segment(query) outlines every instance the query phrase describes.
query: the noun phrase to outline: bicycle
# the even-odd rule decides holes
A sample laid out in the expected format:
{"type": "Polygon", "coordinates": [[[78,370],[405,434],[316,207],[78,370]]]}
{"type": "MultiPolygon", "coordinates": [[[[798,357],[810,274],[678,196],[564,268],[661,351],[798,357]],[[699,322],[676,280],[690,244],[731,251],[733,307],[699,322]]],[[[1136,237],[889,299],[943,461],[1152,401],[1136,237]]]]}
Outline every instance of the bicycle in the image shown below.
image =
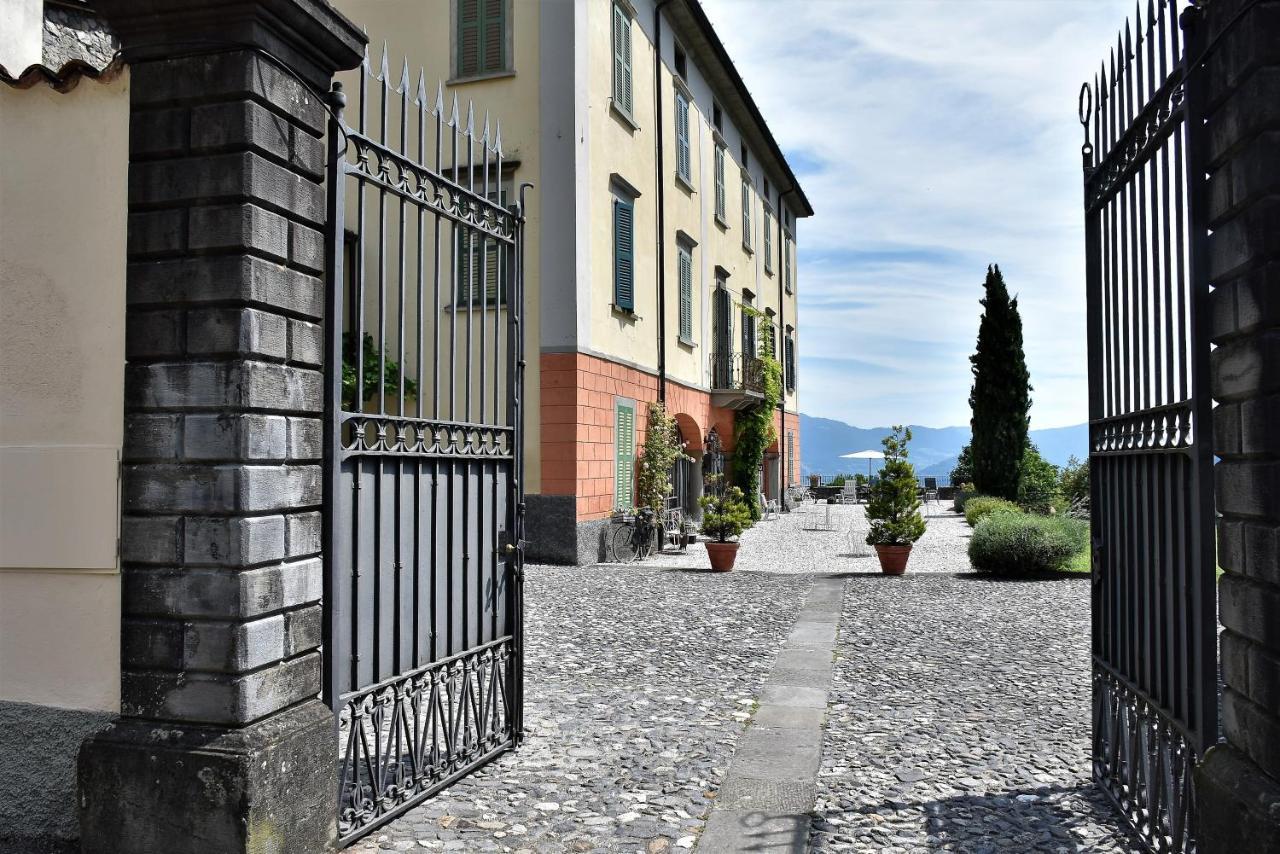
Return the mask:
{"type": "Polygon", "coordinates": [[[641,508],[633,514],[617,513],[614,517],[615,526],[610,538],[607,556],[615,563],[644,560],[653,553],[655,535],[658,529],[652,508],[641,508]]]}

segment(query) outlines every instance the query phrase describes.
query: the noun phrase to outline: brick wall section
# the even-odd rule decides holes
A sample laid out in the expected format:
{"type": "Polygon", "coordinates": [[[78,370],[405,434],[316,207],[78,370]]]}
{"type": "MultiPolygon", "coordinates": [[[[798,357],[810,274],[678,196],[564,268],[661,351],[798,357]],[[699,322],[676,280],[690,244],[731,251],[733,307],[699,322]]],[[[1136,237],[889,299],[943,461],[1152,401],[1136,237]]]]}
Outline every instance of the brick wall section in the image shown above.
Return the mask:
{"type": "Polygon", "coordinates": [[[122,707],[124,715],[168,720],[244,724],[318,694],[320,686],[322,564],[320,554],[323,260],[323,108],[314,95],[270,61],[252,53],[234,53],[138,63],[132,69],[132,99],[126,396],[122,537],[124,592],[122,707]]]}
{"type": "MultiPolygon", "coordinates": [[[[1212,394],[1219,404],[1214,417],[1214,451],[1222,460],[1216,467],[1219,561],[1226,572],[1219,584],[1222,668],[1225,685],[1222,707],[1224,733],[1230,746],[1211,750],[1199,774],[1203,851],[1280,851],[1280,656],[1280,200],[1280,2],[1263,2],[1253,7],[1218,43],[1200,76],[1208,123],[1205,138],[1211,176],[1208,189],[1209,237],[1208,274],[1213,285],[1211,320],[1213,328],[1212,394]]],[[[1202,44],[1217,36],[1248,0],[1215,0],[1204,10],[1202,44]]]]}
{"type": "MultiPolygon", "coordinates": [[[[615,506],[615,401],[619,396],[636,400],[636,443],[638,455],[647,425],[647,404],[658,400],[657,375],[586,353],[544,353],[541,357],[541,423],[542,495],[575,496],[577,521],[606,518],[615,506]]],[[[712,406],[710,393],[669,381],[666,392],[668,410],[679,417],[684,431],[696,433],[698,451],[703,438],[714,424],[728,448],[732,445],[733,412],[712,406]]]]}
{"type": "Polygon", "coordinates": [[[783,427],[779,428],[780,443],[785,454],[787,449],[786,444],[786,435],[788,431],[794,433],[794,459],[790,461],[783,459],[782,477],[786,483],[787,479],[787,469],[791,469],[793,475],[788,485],[800,485],[803,480],[801,469],[801,462],[803,458],[801,443],[800,421],[798,414],[788,412],[783,419],[783,427]]]}

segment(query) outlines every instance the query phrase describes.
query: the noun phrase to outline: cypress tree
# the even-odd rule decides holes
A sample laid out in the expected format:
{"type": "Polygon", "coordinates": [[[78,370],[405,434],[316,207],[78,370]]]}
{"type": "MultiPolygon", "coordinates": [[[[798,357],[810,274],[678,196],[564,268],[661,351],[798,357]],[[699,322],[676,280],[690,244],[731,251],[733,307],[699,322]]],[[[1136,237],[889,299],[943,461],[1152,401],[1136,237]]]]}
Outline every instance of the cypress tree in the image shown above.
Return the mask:
{"type": "Polygon", "coordinates": [[[998,266],[989,266],[985,283],[985,297],[980,301],[984,308],[980,323],[975,354],[970,358],[974,380],[969,400],[972,412],[971,429],[972,474],[976,492],[1011,500],[1017,500],[1022,456],[1027,445],[1031,388],[1023,351],[1022,325],[1015,298],[1011,300],[998,266]]]}

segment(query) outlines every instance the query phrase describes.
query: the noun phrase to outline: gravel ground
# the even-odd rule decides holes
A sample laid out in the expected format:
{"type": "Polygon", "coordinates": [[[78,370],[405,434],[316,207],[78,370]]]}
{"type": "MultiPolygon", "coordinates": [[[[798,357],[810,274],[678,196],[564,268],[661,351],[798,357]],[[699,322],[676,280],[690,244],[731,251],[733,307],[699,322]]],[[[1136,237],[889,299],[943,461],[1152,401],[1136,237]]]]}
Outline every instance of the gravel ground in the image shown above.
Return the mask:
{"type": "MultiPolygon", "coordinates": [[[[781,573],[880,572],[874,550],[864,542],[868,529],[864,505],[833,505],[805,503],[790,513],[758,523],[741,536],[742,545],[735,564],[735,570],[781,573]]],[[[957,543],[957,537],[969,535],[962,517],[950,511],[950,502],[930,503],[926,509],[927,532],[912,551],[909,572],[953,572],[969,568],[965,550],[968,541],[957,543]]],[[[683,553],[665,553],[650,559],[646,564],[676,567],[708,567],[709,563],[704,544],[695,542],[683,553]]]]}
{"type": "Polygon", "coordinates": [[[580,851],[654,852],[687,850],[694,845],[757,694],[809,588],[810,578],[749,573],[712,574],[639,566],[583,568],[527,567],[526,744],[359,842],[350,851],[415,850],[551,852],[580,851]]]}
{"type": "MultiPolygon", "coordinates": [[[[847,584],[810,847],[811,852],[1097,852],[1136,852],[1116,830],[1116,816],[1089,781],[1088,577],[1030,581],[997,581],[974,575],[909,575],[901,579],[858,577],[847,584]]],[[[917,568],[914,552],[909,573],[917,568]]]]}

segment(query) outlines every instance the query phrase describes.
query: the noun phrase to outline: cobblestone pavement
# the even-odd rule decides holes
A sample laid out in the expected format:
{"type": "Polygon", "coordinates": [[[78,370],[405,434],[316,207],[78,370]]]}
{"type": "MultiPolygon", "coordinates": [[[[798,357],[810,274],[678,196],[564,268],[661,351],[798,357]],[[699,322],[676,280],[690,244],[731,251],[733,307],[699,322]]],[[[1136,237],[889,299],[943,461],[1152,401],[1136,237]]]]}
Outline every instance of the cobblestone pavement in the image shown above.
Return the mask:
{"type": "Polygon", "coordinates": [[[810,846],[810,852],[1087,852],[1133,851],[1115,829],[1115,816],[1089,780],[1088,577],[1030,581],[996,581],[973,575],[917,575],[899,579],[860,577],[849,580],[845,597],[810,846]]]}
{"type": "Polygon", "coordinates": [[[746,573],[712,574],[641,566],[578,568],[530,566],[527,571],[526,744],[354,845],[350,850],[574,852],[679,852],[693,847],[760,688],[810,586],[809,577],[746,573]]]}

